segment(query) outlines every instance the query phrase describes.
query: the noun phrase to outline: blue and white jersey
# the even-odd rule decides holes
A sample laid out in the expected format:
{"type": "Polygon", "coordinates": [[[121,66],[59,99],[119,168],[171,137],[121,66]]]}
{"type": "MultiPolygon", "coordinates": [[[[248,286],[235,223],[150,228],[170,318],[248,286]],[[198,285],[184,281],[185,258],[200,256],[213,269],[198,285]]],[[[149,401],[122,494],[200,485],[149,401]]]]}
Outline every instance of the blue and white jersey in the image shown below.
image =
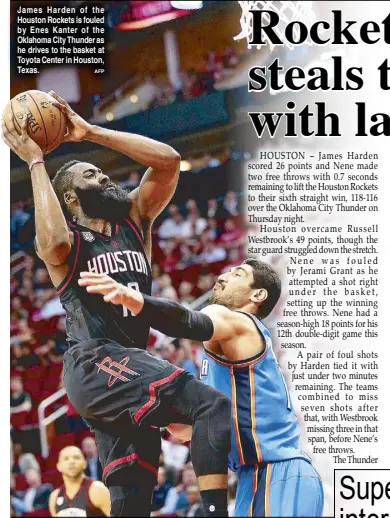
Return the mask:
{"type": "Polygon", "coordinates": [[[298,458],[311,462],[310,458],[301,450],[299,438],[300,433],[299,426],[295,413],[292,407],[286,383],[272,348],[271,336],[269,331],[258,318],[251,314],[243,313],[253,320],[265,342],[265,349],[257,355],[244,361],[229,361],[221,358],[208,351],[204,350],[201,374],[202,381],[227,395],[232,402],[232,446],[229,458],[229,468],[235,472],[240,466],[268,462],[275,462],[298,458]]]}

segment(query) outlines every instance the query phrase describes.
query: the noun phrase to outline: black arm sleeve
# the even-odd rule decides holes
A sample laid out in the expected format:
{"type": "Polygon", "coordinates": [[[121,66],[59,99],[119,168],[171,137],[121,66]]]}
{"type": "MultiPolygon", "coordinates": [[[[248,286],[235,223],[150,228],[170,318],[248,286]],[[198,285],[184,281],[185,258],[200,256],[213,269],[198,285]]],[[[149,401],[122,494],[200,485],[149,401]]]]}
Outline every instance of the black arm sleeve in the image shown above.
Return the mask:
{"type": "Polygon", "coordinates": [[[211,318],[207,315],[198,311],[190,310],[179,304],[165,299],[161,299],[153,297],[147,295],[143,295],[144,301],[144,305],[138,316],[148,322],[151,327],[173,338],[184,338],[201,341],[206,341],[210,340],[214,332],[214,327],[211,318]]]}

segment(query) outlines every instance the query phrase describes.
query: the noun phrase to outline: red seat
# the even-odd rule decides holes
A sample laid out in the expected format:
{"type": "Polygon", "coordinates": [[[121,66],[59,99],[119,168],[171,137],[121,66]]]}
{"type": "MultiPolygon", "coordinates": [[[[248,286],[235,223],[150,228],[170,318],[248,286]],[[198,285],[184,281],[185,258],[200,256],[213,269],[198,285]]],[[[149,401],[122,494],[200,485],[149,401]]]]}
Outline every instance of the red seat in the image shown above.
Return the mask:
{"type": "Polygon", "coordinates": [[[25,391],[33,397],[38,397],[42,389],[43,383],[43,379],[41,378],[36,378],[32,377],[34,378],[26,378],[23,383],[24,389],[25,391]]]}
{"type": "Polygon", "coordinates": [[[47,367],[47,373],[48,377],[53,377],[60,378],[62,373],[63,368],[63,364],[62,362],[60,363],[50,363],[47,367]]]}
{"type": "Polygon", "coordinates": [[[27,422],[28,418],[30,412],[22,411],[24,412],[19,412],[11,414],[10,418],[12,426],[16,428],[20,428],[24,426],[27,422]]]}
{"type": "Polygon", "coordinates": [[[28,489],[28,485],[24,475],[22,474],[16,474],[14,478],[15,480],[15,490],[19,491],[23,491],[27,489],[28,489]]]}
{"type": "Polygon", "coordinates": [[[45,365],[38,365],[30,367],[26,370],[25,376],[25,379],[38,379],[43,380],[44,378],[46,367],[45,365]]]}
{"type": "Polygon", "coordinates": [[[95,436],[93,432],[89,430],[86,430],[82,432],[77,434],[77,444],[80,446],[84,438],[89,437],[95,438],[95,436]]]}
{"type": "Polygon", "coordinates": [[[55,375],[51,375],[45,379],[43,385],[43,389],[48,392],[53,393],[57,391],[60,383],[60,375],[53,374],[55,375]]]}
{"type": "Polygon", "coordinates": [[[51,483],[54,487],[58,487],[62,485],[63,481],[62,476],[57,470],[48,470],[50,471],[45,471],[42,475],[42,483],[51,483]]]}
{"type": "Polygon", "coordinates": [[[56,466],[58,461],[58,452],[56,451],[50,451],[49,456],[47,459],[44,459],[44,464],[46,472],[47,471],[51,471],[56,470],[56,466]]]}
{"type": "Polygon", "coordinates": [[[26,424],[31,425],[37,425],[38,423],[38,409],[36,404],[33,404],[33,408],[32,409],[29,413],[27,417],[26,424]]]}
{"type": "Polygon", "coordinates": [[[66,432],[68,433],[59,434],[54,436],[53,441],[51,445],[51,451],[56,451],[57,452],[67,446],[76,444],[76,434],[73,432],[66,432]]]}
{"type": "Polygon", "coordinates": [[[51,516],[49,510],[47,509],[42,509],[34,511],[30,512],[27,512],[22,515],[25,517],[49,517],[51,516]]]}

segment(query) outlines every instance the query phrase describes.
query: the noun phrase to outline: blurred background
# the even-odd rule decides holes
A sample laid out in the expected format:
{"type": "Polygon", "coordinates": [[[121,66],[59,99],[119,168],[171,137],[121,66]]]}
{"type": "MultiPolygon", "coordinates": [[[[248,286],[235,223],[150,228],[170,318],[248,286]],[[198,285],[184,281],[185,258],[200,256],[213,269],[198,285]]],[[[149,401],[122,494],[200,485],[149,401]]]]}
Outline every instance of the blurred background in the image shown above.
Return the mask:
{"type": "MultiPolygon", "coordinates": [[[[171,203],[155,223],[153,241],[153,294],[181,302],[197,310],[208,301],[208,294],[219,274],[242,260],[245,253],[246,225],[242,214],[244,205],[242,167],[253,156],[258,143],[247,113],[251,105],[259,110],[259,99],[269,103],[269,95],[248,96],[247,75],[249,67],[268,63],[269,50],[247,49],[246,40],[232,40],[240,31],[241,9],[237,2],[214,1],[194,2],[139,1],[105,3],[107,18],[106,73],[95,75],[91,67],[56,66],[44,69],[36,76],[19,76],[13,70],[10,97],[28,89],[53,90],[66,99],[77,112],[92,123],[118,130],[141,134],[171,144],[182,156],[179,185],[171,203]]],[[[48,516],[48,497],[51,490],[62,484],[62,479],[56,468],[58,453],[65,445],[74,444],[81,447],[88,460],[88,475],[98,479],[102,477],[93,436],[69,403],[61,383],[62,363],[66,337],[64,313],[44,265],[34,253],[34,208],[28,168],[12,153],[11,162],[10,266],[11,271],[11,516],[48,516]]],[[[153,498],[153,515],[200,516],[199,497],[188,445],[178,444],[173,437],[164,434],[158,483],[153,498]]],[[[146,168],[111,150],[86,142],[77,144],[65,143],[45,158],[50,177],[67,161],[75,158],[94,163],[129,192],[138,185],[146,168]]],[[[185,340],[172,340],[152,330],[149,342],[149,351],[198,375],[202,344],[185,340]]],[[[15,31],[15,12],[18,6],[47,5],[55,2],[11,2],[11,38],[15,31]]],[[[288,59],[298,62],[307,58],[305,49],[299,48],[296,53],[288,53],[288,59]]],[[[230,510],[232,514],[236,483],[235,475],[230,473],[230,510]]],[[[284,306],[284,299],[266,323],[272,329],[284,306]]],[[[54,3],[78,7],[88,2],[72,1],[54,3]]],[[[16,42],[14,37],[11,41],[11,64],[15,54],[16,42]]],[[[270,259],[278,268],[281,258],[275,257],[270,259]]],[[[276,353],[282,362],[282,353],[276,342],[276,353]]],[[[261,145],[271,144],[266,137],[261,145]]],[[[285,56],[285,49],[279,49],[278,53],[285,56]]]]}

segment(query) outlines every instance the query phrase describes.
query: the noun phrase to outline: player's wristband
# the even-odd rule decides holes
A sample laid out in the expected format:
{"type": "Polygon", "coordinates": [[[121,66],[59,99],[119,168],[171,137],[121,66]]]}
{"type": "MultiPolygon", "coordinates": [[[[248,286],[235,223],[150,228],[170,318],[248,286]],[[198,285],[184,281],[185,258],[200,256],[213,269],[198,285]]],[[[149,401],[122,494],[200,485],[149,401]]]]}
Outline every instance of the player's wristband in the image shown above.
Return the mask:
{"type": "Polygon", "coordinates": [[[32,167],[33,169],[34,165],[41,163],[43,164],[45,163],[43,159],[44,158],[39,158],[32,160],[32,161],[29,165],[29,169],[31,173],[32,171],[32,167]]]}

